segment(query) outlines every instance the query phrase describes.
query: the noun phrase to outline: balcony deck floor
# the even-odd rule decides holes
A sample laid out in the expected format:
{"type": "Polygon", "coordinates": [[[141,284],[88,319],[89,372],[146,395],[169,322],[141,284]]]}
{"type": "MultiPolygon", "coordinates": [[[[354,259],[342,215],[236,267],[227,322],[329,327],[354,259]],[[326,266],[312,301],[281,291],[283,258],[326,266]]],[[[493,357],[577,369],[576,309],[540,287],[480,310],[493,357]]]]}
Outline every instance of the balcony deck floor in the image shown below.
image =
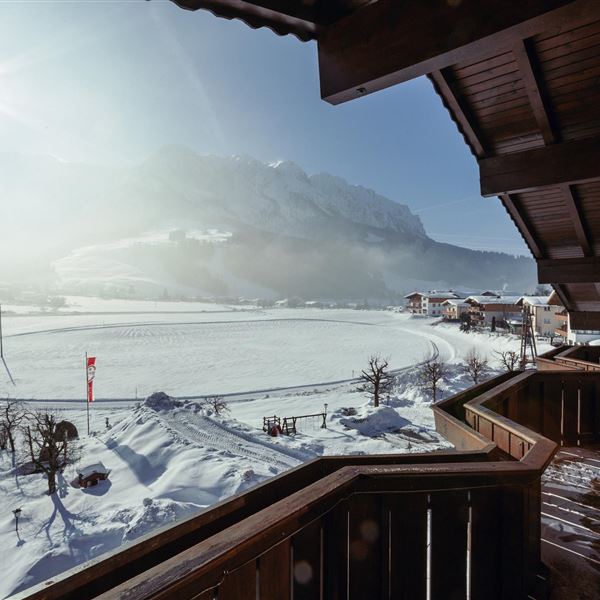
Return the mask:
{"type": "Polygon", "coordinates": [[[600,446],[583,448],[562,447],[542,477],[542,559],[551,570],[552,590],[550,598],[558,600],[597,600],[600,596],[600,446]]]}

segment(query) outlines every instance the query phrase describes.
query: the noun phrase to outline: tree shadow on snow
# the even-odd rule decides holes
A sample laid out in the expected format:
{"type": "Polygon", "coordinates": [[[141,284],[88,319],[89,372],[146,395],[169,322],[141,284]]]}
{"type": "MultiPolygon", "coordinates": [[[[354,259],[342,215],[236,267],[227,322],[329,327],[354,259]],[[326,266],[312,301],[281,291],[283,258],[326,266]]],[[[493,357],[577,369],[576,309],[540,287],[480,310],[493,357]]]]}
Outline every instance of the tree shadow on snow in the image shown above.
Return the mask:
{"type": "Polygon", "coordinates": [[[133,473],[141,484],[145,485],[149,485],[161,476],[167,468],[163,465],[159,465],[153,466],[146,456],[139,454],[127,445],[118,444],[115,440],[110,439],[105,442],[108,449],[113,451],[129,465],[133,473]]]}
{"type": "Polygon", "coordinates": [[[70,512],[64,505],[56,492],[50,496],[54,509],[47,522],[42,525],[36,534],[44,530],[47,538],[50,543],[53,543],[50,530],[55,521],[58,513],[63,521],[64,526],[63,531],[63,537],[66,538],[79,531],[78,530],[73,521],[83,521],[84,519],[78,515],[70,512]]]}

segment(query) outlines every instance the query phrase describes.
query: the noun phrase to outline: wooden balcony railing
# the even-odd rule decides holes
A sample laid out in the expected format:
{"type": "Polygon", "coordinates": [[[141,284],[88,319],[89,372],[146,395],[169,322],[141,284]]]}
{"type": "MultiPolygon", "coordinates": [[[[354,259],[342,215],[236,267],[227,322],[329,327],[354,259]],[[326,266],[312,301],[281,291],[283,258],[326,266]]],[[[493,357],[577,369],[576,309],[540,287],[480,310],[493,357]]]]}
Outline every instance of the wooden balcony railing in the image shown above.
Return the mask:
{"type": "Polygon", "coordinates": [[[530,371],[505,374],[433,406],[437,429],[455,445],[458,451],[418,455],[329,457],[312,461],[182,522],[55,578],[52,585],[39,585],[29,597],[35,599],[82,598],[234,600],[245,599],[316,599],[335,600],[439,598],[540,598],[540,478],[560,443],[584,443],[600,440],[600,409],[597,402],[600,373],[530,371]]]}
{"type": "Polygon", "coordinates": [[[574,346],[559,348],[557,352],[549,353],[537,358],[536,362],[540,370],[575,370],[600,372],[600,346],[574,346]]]}

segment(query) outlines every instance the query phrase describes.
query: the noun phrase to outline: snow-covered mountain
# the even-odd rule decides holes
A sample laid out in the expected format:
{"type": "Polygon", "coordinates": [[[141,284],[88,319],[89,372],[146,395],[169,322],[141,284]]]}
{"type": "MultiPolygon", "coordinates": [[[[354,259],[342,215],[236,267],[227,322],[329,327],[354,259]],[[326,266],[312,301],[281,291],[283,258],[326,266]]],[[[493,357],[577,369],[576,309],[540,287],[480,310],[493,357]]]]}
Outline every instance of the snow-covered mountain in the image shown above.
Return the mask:
{"type": "Polygon", "coordinates": [[[343,179],[327,174],[308,175],[295,163],[287,161],[266,164],[247,156],[228,157],[200,156],[186,148],[167,145],[140,167],[139,173],[145,181],[154,181],[175,191],[180,199],[180,207],[188,218],[199,215],[240,223],[277,234],[317,239],[323,236],[348,235],[366,239],[371,229],[375,229],[388,236],[426,237],[422,223],[406,206],[393,201],[363,187],[350,185],[343,179]]]}
{"type": "Polygon", "coordinates": [[[327,173],[309,175],[290,160],[268,164],[247,156],[221,157],[199,155],[186,147],[166,146],[139,165],[131,167],[100,167],[39,156],[0,155],[0,281],[21,278],[28,273],[38,279],[44,267],[58,286],[78,293],[103,289],[126,289],[147,293],[149,288],[191,294],[291,296],[356,299],[397,296],[417,285],[527,289],[535,282],[534,261],[499,253],[479,252],[437,242],[428,237],[419,218],[404,205],[327,173]],[[181,236],[169,239],[169,232],[179,230],[181,236]]]}

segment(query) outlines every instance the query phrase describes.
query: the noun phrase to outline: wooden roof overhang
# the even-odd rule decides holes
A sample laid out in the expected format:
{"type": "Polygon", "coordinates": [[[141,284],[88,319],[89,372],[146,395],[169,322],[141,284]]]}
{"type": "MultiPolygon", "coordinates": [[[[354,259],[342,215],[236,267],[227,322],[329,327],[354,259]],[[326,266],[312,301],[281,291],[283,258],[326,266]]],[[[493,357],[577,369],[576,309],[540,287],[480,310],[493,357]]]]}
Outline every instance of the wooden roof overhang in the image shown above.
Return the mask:
{"type": "Polygon", "coordinates": [[[190,10],[205,9],[220,17],[241,20],[253,28],[267,27],[279,35],[292,34],[302,41],[315,40],[328,26],[362,6],[369,4],[375,0],[171,0],[180,7],[190,10]]]}
{"type": "Polygon", "coordinates": [[[317,39],[322,98],[335,105],[423,75],[428,75],[479,164],[482,196],[499,196],[537,262],[539,282],[552,284],[571,316],[572,329],[600,329],[600,0],[264,0],[250,1],[202,0],[173,0],[189,8],[207,8],[220,16],[241,18],[253,27],[266,26],[280,33],[293,33],[303,40],[317,39]]]}

